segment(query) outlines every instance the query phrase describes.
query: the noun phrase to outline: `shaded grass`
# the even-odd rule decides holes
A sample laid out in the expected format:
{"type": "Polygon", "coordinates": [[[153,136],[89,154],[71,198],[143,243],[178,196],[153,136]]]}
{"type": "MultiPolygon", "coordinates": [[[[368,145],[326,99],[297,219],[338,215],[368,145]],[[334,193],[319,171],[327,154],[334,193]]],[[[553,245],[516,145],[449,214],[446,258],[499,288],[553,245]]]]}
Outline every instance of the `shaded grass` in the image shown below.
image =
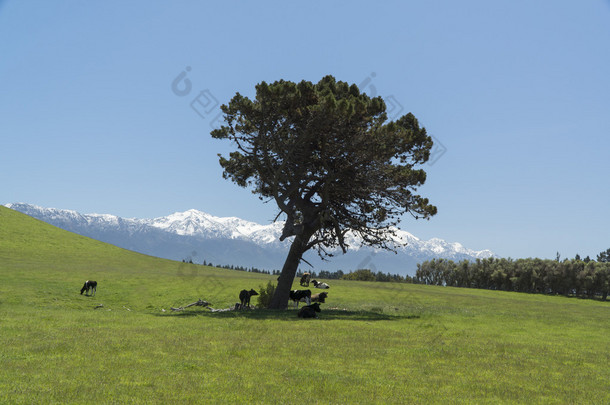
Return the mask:
{"type": "Polygon", "coordinates": [[[82,403],[93,399],[100,403],[289,403],[296,402],[333,403],[610,403],[609,343],[610,339],[610,305],[603,302],[524,294],[389,283],[330,281],[329,297],[319,320],[299,320],[295,308],[282,311],[261,310],[213,313],[198,306],[174,313],[168,310],[203,298],[219,309],[235,305],[240,289],[264,286],[272,277],[173,262],[140,255],[70,234],[5,209],[0,211],[0,403],[82,403]],[[78,294],[84,279],[96,279],[100,284],[95,298],[78,294]]]}

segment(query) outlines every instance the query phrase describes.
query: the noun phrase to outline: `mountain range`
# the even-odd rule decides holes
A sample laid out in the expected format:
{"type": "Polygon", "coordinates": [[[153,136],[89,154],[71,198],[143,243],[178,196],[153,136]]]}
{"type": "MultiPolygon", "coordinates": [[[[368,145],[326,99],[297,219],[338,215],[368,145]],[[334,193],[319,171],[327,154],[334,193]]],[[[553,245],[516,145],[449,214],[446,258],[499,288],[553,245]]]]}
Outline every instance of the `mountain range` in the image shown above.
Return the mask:
{"type": "MultiPolygon", "coordinates": [[[[290,245],[290,240],[279,242],[284,223],[279,221],[266,225],[262,225],[235,217],[218,217],[194,209],[152,219],[123,218],[107,214],[84,214],[71,210],[48,208],[22,203],[12,203],[5,206],[63,229],[140,253],[175,260],[191,260],[195,263],[211,263],[215,265],[230,265],[267,270],[277,270],[281,269],[290,245]]],[[[436,258],[442,258],[454,260],[471,260],[495,256],[490,250],[475,251],[466,248],[459,243],[452,243],[436,238],[421,240],[408,232],[397,229],[394,239],[397,243],[397,253],[361,246],[353,235],[348,240],[350,248],[346,254],[339,253],[326,261],[321,260],[314,251],[307,252],[304,257],[313,269],[303,262],[301,267],[303,271],[338,270],[348,271],[362,269],[405,275],[413,275],[418,263],[436,258]]]]}

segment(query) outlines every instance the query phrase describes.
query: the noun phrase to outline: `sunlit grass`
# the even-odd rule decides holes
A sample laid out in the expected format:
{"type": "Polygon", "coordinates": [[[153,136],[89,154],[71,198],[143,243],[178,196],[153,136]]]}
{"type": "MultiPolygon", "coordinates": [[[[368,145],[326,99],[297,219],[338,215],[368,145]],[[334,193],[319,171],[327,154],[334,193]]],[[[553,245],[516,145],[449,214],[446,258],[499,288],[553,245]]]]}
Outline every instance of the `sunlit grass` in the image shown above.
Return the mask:
{"type": "Polygon", "coordinates": [[[403,284],[326,280],[332,285],[319,320],[298,320],[295,310],[277,311],[261,310],[215,313],[197,306],[177,313],[169,310],[203,298],[219,309],[235,305],[240,289],[261,287],[274,277],[185,264],[139,255],[58,230],[0,208],[0,403],[239,403],[465,403],[610,403],[610,321],[610,304],[597,301],[524,294],[403,284]],[[85,279],[95,279],[100,283],[95,298],[78,294],[85,279]]]}

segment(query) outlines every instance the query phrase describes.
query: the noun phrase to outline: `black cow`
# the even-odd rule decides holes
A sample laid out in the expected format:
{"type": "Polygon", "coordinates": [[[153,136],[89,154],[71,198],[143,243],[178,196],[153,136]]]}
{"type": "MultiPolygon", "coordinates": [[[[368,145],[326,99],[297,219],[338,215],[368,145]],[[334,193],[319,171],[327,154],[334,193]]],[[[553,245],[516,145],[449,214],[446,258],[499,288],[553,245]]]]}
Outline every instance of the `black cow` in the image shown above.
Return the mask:
{"type": "Polygon", "coordinates": [[[258,295],[259,295],[253,288],[249,291],[248,291],[244,289],[240,292],[239,297],[242,310],[245,306],[250,307],[250,300],[251,296],[258,295]]]}
{"type": "Polygon", "coordinates": [[[89,291],[91,290],[92,291],[92,295],[95,295],[97,284],[97,283],[98,282],[94,281],[87,280],[81,289],[80,293],[82,296],[83,292],[86,292],[85,295],[89,295],[89,291]]]}
{"type": "Polygon", "coordinates": [[[318,318],[317,313],[321,312],[320,305],[319,303],[315,303],[310,305],[302,307],[299,311],[298,313],[298,317],[301,318],[318,318]]]}
{"type": "Polygon", "coordinates": [[[306,287],[308,287],[311,279],[311,274],[307,272],[303,274],[300,280],[300,285],[306,287]]]}
{"type": "Polygon", "coordinates": [[[289,296],[289,298],[295,302],[296,306],[297,309],[298,307],[298,302],[304,299],[308,306],[311,302],[311,290],[307,289],[309,290],[291,290],[289,296]]]}

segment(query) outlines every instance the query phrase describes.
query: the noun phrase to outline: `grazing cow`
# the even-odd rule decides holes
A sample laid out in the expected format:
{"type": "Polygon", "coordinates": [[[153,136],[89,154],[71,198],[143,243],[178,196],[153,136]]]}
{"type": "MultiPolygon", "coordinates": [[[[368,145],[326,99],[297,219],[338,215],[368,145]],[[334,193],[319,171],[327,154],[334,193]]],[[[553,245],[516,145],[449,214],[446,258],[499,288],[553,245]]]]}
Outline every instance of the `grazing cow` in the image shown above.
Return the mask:
{"type": "Polygon", "coordinates": [[[239,297],[241,305],[240,309],[242,309],[247,306],[248,307],[250,307],[250,300],[251,296],[258,295],[259,295],[253,288],[249,291],[248,291],[244,289],[240,292],[239,297]]]}
{"type": "Polygon", "coordinates": [[[303,298],[308,305],[311,303],[311,290],[307,289],[309,290],[291,290],[289,296],[289,298],[295,302],[296,308],[298,308],[298,304],[303,298]]]}
{"type": "Polygon", "coordinates": [[[301,318],[318,318],[317,313],[321,312],[320,305],[319,303],[315,303],[310,305],[302,307],[299,311],[298,313],[298,317],[301,318]]]}
{"type": "Polygon", "coordinates": [[[315,288],[326,289],[330,288],[328,284],[327,283],[319,282],[315,280],[313,280],[312,283],[313,283],[315,288]]]}
{"type": "Polygon", "coordinates": [[[93,281],[87,280],[81,289],[80,293],[82,296],[83,292],[86,292],[85,295],[89,295],[89,291],[92,291],[92,295],[95,295],[97,286],[97,282],[93,281]]]}
{"type": "Polygon", "coordinates": [[[311,274],[309,273],[304,273],[301,278],[300,281],[300,285],[306,287],[308,287],[311,279],[311,274]]]}

